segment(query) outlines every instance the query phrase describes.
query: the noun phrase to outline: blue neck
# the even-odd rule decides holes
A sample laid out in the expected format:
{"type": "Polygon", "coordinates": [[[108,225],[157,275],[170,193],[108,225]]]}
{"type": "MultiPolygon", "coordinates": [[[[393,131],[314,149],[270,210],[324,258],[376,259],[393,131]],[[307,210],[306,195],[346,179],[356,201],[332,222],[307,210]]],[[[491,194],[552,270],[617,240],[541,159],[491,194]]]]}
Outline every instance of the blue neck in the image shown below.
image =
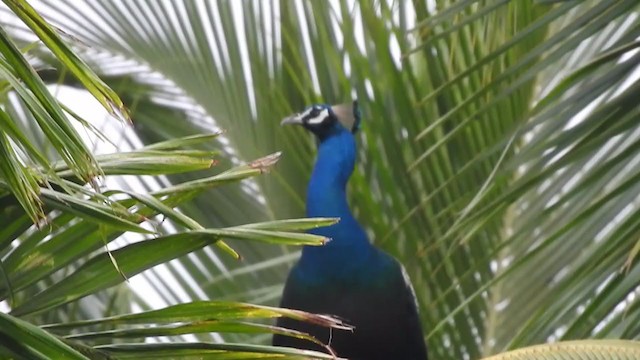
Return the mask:
{"type": "Polygon", "coordinates": [[[340,217],[340,222],[332,226],[311,230],[312,233],[325,236],[332,239],[329,243],[322,247],[308,246],[304,247],[300,264],[303,271],[310,274],[321,273],[326,276],[328,271],[339,277],[353,270],[360,260],[364,260],[370,255],[372,248],[365,232],[353,216],[348,206],[346,195],[346,184],[353,170],[356,156],[355,140],[349,131],[340,131],[322,140],[319,146],[317,158],[307,190],[307,217],[340,217]]]}

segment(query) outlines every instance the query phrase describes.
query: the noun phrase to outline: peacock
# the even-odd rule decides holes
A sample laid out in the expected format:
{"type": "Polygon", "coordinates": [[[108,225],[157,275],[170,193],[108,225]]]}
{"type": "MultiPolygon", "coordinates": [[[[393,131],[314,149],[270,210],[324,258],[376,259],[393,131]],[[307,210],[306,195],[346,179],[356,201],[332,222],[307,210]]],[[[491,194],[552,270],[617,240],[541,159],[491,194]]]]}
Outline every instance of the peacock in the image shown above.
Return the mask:
{"type": "MultiPolygon", "coordinates": [[[[340,221],[332,226],[315,229],[310,232],[332,239],[322,247],[307,246],[303,248],[301,257],[290,272],[286,281],[280,306],[314,313],[335,315],[354,327],[353,331],[332,330],[315,325],[281,317],[276,325],[311,334],[331,347],[338,356],[350,359],[427,360],[427,351],[417,309],[415,294],[404,268],[395,258],[372,245],[365,231],[352,214],[346,197],[346,186],[354,169],[357,153],[355,135],[360,125],[360,113],[357,101],[352,103],[334,106],[319,104],[308,107],[303,111],[284,119],[281,124],[298,124],[314,134],[318,141],[317,157],[307,189],[306,212],[307,217],[339,217],[340,221]]],[[[273,338],[273,345],[321,351],[325,349],[307,340],[276,334],[273,338]]]]}

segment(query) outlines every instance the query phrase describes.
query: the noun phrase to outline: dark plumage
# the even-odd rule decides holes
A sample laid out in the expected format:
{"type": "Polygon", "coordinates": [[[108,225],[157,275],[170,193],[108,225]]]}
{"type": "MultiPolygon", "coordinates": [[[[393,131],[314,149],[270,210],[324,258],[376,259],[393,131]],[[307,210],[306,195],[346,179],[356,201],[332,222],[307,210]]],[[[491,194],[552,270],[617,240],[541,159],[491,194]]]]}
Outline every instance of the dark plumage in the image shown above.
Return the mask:
{"type": "MultiPolygon", "coordinates": [[[[366,234],[349,209],[346,197],[346,184],[353,171],[356,157],[356,146],[353,134],[359,126],[359,114],[356,103],[334,107],[324,105],[314,105],[301,113],[285,119],[283,123],[298,124],[315,134],[319,141],[318,154],[307,192],[307,217],[338,217],[342,220],[335,225],[311,231],[333,239],[327,245],[320,247],[304,247],[301,258],[289,274],[282,297],[281,307],[303,310],[314,313],[337,315],[355,327],[354,331],[332,330],[284,318],[279,319],[277,325],[309,333],[332,347],[338,356],[353,359],[391,359],[396,360],[427,359],[425,344],[412,288],[403,268],[396,259],[371,245],[366,234]]],[[[308,341],[280,335],[274,335],[273,345],[285,346],[322,351],[326,350],[308,341]]]]}

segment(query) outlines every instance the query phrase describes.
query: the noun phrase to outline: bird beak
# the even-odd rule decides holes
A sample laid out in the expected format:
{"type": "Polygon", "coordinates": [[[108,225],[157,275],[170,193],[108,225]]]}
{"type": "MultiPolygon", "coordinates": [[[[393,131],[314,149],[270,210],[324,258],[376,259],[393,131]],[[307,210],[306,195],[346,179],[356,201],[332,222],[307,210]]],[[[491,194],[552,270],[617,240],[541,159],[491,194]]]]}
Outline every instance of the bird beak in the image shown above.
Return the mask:
{"type": "Polygon", "coordinates": [[[303,125],[302,118],[301,114],[294,114],[296,115],[289,116],[283,119],[280,124],[281,126],[284,125],[292,125],[290,124],[299,125],[303,125]]]}

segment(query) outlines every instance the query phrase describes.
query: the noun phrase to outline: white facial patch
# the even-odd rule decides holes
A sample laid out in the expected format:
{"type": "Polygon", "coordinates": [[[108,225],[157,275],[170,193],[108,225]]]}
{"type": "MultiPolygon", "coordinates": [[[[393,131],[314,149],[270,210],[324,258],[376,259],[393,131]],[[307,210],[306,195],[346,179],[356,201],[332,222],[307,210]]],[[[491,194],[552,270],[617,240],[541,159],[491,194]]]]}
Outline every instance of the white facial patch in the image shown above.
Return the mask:
{"type": "Polygon", "coordinates": [[[314,109],[313,107],[310,107],[303,112],[296,115],[296,118],[301,119],[303,119],[307,117],[314,109]]]}
{"type": "Polygon", "coordinates": [[[329,115],[329,113],[328,109],[325,108],[316,116],[312,118],[309,118],[307,122],[308,124],[315,125],[322,123],[329,115]]]}

